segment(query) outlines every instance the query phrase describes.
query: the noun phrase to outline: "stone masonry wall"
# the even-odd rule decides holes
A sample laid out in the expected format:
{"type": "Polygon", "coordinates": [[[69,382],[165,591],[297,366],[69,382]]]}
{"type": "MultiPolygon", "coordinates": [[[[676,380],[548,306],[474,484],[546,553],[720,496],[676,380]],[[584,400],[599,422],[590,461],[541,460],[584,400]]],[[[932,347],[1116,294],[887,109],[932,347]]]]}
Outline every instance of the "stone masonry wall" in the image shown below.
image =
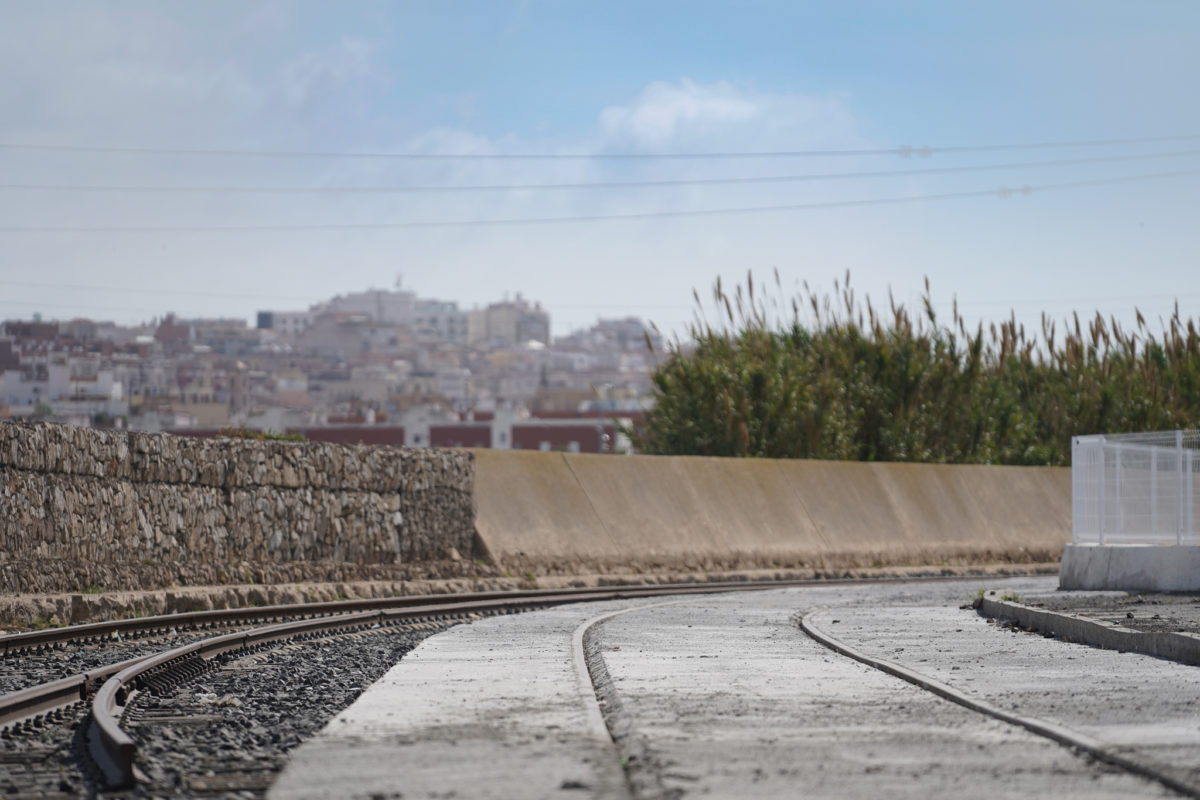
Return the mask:
{"type": "Polygon", "coordinates": [[[469,451],[423,450],[232,438],[207,439],[109,431],[42,423],[0,423],[0,592],[138,589],[202,583],[401,578],[423,563],[477,557],[473,499],[474,461],[469,451]]]}

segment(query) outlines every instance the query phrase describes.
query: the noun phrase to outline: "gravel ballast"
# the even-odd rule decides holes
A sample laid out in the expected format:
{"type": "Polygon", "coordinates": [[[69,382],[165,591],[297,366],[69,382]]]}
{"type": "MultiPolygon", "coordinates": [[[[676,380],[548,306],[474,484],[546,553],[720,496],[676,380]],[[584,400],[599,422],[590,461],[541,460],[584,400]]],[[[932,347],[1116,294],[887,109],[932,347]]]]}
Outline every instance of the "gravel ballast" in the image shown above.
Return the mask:
{"type": "Polygon", "coordinates": [[[132,696],[121,725],[138,744],[137,766],[145,780],[132,790],[104,792],[84,751],[82,723],[87,707],[78,704],[65,721],[13,733],[0,740],[0,795],[9,800],[28,797],[213,797],[247,798],[262,797],[292,748],[317,731],[426,637],[459,623],[444,621],[378,629],[300,643],[216,661],[202,676],[179,685],[158,697],[145,691],[132,696]]]}

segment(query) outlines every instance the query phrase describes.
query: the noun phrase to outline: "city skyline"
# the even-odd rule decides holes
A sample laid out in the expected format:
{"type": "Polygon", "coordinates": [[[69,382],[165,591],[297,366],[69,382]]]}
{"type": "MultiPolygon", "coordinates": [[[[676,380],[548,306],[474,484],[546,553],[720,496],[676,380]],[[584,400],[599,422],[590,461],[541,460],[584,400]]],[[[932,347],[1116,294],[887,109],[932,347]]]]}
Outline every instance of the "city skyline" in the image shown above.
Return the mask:
{"type": "Polygon", "coordinates": [[[342,291],[389,285],[396,272],[423,294],[475,307],[520,290],[554,310],[555,336],[585,327],[597,318],[635,314],[679,334],[693,314],[692,291],[779,271],[787,294],[805,282],[824,292],[849,269],[859,293],[918,306],[926,275],[944,317],[955,297],[969,324],[1014,316],[1033,329],[1043,310],[1055,319],[1098,311],[1131,323],[1136,305],[1149,320],[1200,304],[1194,273],[1200,116],[1189,81],[1200,69],[1200,9],[1183,1],[1136,8],[1120,2],[982,5],[927,1],[899,11],[887,3],[640,4],[503,2],[328,6],[314,2],[108,3],[68,0],[53,5],[17,2],[0,9],[0,66],[10,78],[0,90],[0,318],[83,316],[129,323],[172,309],[181,316],[252,316],[260,308],[304,306],[342,291]]]}
{"type": "MultiPolygon", "coordinates": [[[[313,315],[338,310],[338,302],[347,299],[380,293],[384,294],[399,293],[411,294],[419,303],[445,305],[462,314],[484,311],[493,306],[526,303],[540,311],[546,312],[553,325],[554,313],[537,298],[520,291],[508,293],[501,297],[466,307],[456,299],[448,297],[436,298],[422,295],[418,287],[404,286],[399,277],[393,286],[371,286],[344,290],[332,296],[305,302],[293,297],[294,306],[286,307],[258,308],[248,317],[205,312],[190,314],[179,313],[173,308],[164,308],[145,318],[126,321],[120,318],[91,316],[84,314],[63,314],[45,313],[36,308],[24,316],[0,316],[0,322],[35,322],[68,323],[81,320],[112,324],[127,328],[153,328],[172,318],[182,322],[193,321],[244,321],[247,328],[260,327],[264,314],[306,314],[313,315]]],[[[648,321],[636,314],[598,314],[595,318],[569,330],[553,332],[546,343],[583,332],[603,321],[628,320],[648,321]]],[[[201,297],[212,297],[210,293],[201,297]]]]}

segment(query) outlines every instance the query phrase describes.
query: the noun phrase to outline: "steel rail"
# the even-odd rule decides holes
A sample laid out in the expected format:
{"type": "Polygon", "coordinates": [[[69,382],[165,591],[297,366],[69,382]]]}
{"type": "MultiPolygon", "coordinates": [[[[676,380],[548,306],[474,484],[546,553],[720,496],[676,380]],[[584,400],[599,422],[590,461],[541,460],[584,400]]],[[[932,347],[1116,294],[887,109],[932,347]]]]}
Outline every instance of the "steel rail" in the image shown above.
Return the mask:
{"type": "MultiPolygon", "coordinates": [[[[128,633],[151,633],[173,629],[217,626],[264,620],[319,616],[461,601],[509,598],[518,599],[591,593],[596,591],[650,589],[661,592],[683,587],[701,587],[706,591],[728,591],[736,589],[785,588],[791,586],[835,585],[847,582],[932,580],[936,578],[885,578],[860,579],[810,579],[654,584],[627,584],[599,587],[569,587],[561,589],[493,590],[482,592],[406,595],[386,598],[372,598],[196,611],[72,625],[0,636],[0,656],[25,650],[77,641],[98,640],[128,633]]],[[[940,576],[935,579],[954,579],[940,576]]]]}
{"type": "Polygon", "coordinates": [[[126,633],[151,633],[181,628],[207,627],[263,620],[303,616],[318,616],[433,603],[445,598],[468,597],[490,598],[505,596],[521,597],[554,592],[556,590],[517,590],[473,593],[406,595],[388,598],[375,598],[206,610],[89,623],[17,633],[0,636],[0,655],[70,642],[102,639],[126,633]]]}
{"type": "Polygon", "coordinates": [[[0,696],[0,730],[86,700],[96,688],[112,676],[150,657],[143,655],[49,682],[0,696]]]}
{"type": "Polygon", "coordinates": [[[394,624],[409,619],[481,612],[495,613],[533,609],[571,603],[675,595],[873,583],[936,582],[971,579],[967,576],[944,576],[812,579],[628,585],[421,595],[202,611],[87,624],[0,637],[0,652],[11,653],[73,641],[102,639],[116,634],[208,626],[299,616],[306,619],[224,634],[160,653],[140,656],[33,687],[0,696],[0,730],[22,722],[31,723],[45,715],[86,700],[95,691],[93,714],[95,734],[89,733],[89,747],[114,785],[128,785],[133,779],[133,744],[115,722],[129,690],[138,688],[139,679],[169,663],[188,658],[209,658],[230,650],[347,627],[394,624]]]}
{"type": "MultiPolygon", "coordinates": [[[[26,650],[72,642],[104,639],[121,633],[162,631],[177,628],[213,626],[290,617],[322,618],[366,611],[387,612],[423,606],[449,607],[454,604],[501,600],[511,603],[552,599],[553,604],[623,597],[641,597],[664,594],[723,592],[795,587],[841,585],[866,582],[878,583],[957,580],[960,576],[932,576],[858,579],[801,579],[781,581],[737,581],[694,583],[625,585],[606,587],[572,587],[560,589],[498,591],[421,595],[203,611],[75,625],[62,628],[0,636],[0,653],[10,655],[26,650]]],[[[124,669],[153,656],[143,655],[51,682],[0,695],[0,730],[88,698],[97,686],[124,669]]]]}
{"type": "MultiPolygon", "coordinates": [[[[555,598],[554,603],[566,603],[585,598],[640,597],[661,594],[720,592],[844,584],[954,580],[959,576],[932,576],[858,579],[800,579],[781,581],[737,581],[694,583],[625,585],[606,587],[572,587],[561,589],[499,591],[421,595],[202,611],[75,625],[62,628],[0,636],[0,653],[11,655],[25,650],[79,641],[99,640],[123,633],[154,632],[179,628],[212,626],[291,617],[326,617],[364,611],[389,611],[420,606],[445,606],[449,604],[492,600],[521,601],[555,598]]],[[[50,711],[65,707],[90,696],[96,686],[122,670],[151,656],[139,656],[72,676],[0,696],[0,730],[50,711]]]]}
{"type": "MultiPolygon", "coordinates": [[[[528,610],[567,603],[617,599],[639,595],[635,592],[617,591],[593,591],[515,600],[511,598],[458,602],[361,612],[282,623],[251,630],[225,634],[170,650],[144,659],[121,670],[103,684],[93,699],[87,739],[89,752],[105,777],[108,788],[119,789],[135,786],[138,776],[135,768],[136,744],[118,725],[125,704],[149,673],[190,658],[211,658],[226,652],[246,650],[269,642],[294,639],[308,634],[327,633],[396,623],[406,620],[433,616],[442,618],[469,613],[528,610]]],[[[693,588],[678,593],[701,593],[693,588]]]]}
{"type": "MultiPolygon", "coordinates": [[[[724,591],[772,588],[808,584],[795,581],[789,582],[748,581],[695,584],[666,584],[596,588],[578,587],[556,590],[493,591],[478,593],[455,593],[378,598],[192,612],[78,625],[55,629],[12,634],[0,638],[1,652],[10,655],[26,650],[72,642],[106,639],[117,633],[153,632],[178,628],[226,625],[249,621],[290,617],[324,618],[366,611],[384,612],[420,606],[445,606],[449,604],[495,600],[532,601],[542,598],[556,598],[555,602],[571,602],[571,598],[589,598],[598,592],[638,590],[659,593],[690,588],[696,591],[724,591]]],[[[143,655],[51,682],[0,695],[0,730],[88,698],[99,684],[126,668],[153,656],[143,655]]]]}
{"type": "Polygon", "coordinates": [[[823,608],[795,617],[800,629],[818,643],[839,654],[902,680],[930,693],[981,714],[1021,728],[1059,744],[1082,752],[1099,761],[1159,783],[1170,790],[1191,798],[1200,798],[1200,785],[1176,776],[1170,768],[1132,754],[1056,722],[1003,709],[989,702],[915,670],[884,658],[870,655],[846,643],[820,627],[812,620],[823,608]]]}

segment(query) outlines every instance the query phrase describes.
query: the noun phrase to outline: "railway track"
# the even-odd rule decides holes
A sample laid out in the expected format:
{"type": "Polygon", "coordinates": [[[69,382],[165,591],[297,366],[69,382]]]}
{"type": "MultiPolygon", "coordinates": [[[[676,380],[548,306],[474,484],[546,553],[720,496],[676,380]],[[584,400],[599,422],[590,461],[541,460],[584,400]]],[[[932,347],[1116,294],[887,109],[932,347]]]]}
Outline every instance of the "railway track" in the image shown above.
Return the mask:
{"type": "Polygon", "coordinates": [[[286,752],[316,731],[425,637],[470,619],[574,603],[795,587],[963,580],[949,577],[698,583],[414,596],[200,612],[90,624],[0,637],[0,687],[6,673],[19,674],[26,662],[43,665],[28,672],[39,681],[0,696],[0,794],[3,798],[183,796],[262,796],[283,764],[286,752]],[[54,674],[54,656],[88,651],[88,669],[62,675],[61,665],[77,661],[59,658],[59,674],[54,674]]]}
{"type": "MultiPolygon", "coordinates": [[[[0,796],[73,797],[101,791],[138,794],[138,787],[156,782],[139,767],[139,752],[159,749],[160,733],[210,722],[221,698],[202,697],[185,710],[159,708],[156,702],[181,686],[217,675],[223,679],[260,668],[259,655],[272,648],[295,653],[311,642],[361,642],[364,637],[399,637],[400,645],[385,647],[384,670],[425,636],[459,622],[486,615],[514,613],[568,603],[856,582],[823,580],[677,584],[415,596],[197,612],[89,624],[0,636],[0,677],[24,674],[27,685],[0,696],[0,741],[21,745],[0,754],[0,796]],[[87,669],[63,675],[64,654],[88,652],[87,669]],[[74,775],[63,763],[77,761],[74,775]]],[[[262,794],[278,764],[239,763],[232,747],[220,758],[196,765],[201,773],[188,779],[187,794],[217,796],[243,791],[262,794]]],[[[309,680],[320,685],[326,676],[316,675],[309,680]]],[[[157,791],[170,791],[158,778],[157,791]]],[[[355,691],[337,702],[349,704],[355,691]]]]}

